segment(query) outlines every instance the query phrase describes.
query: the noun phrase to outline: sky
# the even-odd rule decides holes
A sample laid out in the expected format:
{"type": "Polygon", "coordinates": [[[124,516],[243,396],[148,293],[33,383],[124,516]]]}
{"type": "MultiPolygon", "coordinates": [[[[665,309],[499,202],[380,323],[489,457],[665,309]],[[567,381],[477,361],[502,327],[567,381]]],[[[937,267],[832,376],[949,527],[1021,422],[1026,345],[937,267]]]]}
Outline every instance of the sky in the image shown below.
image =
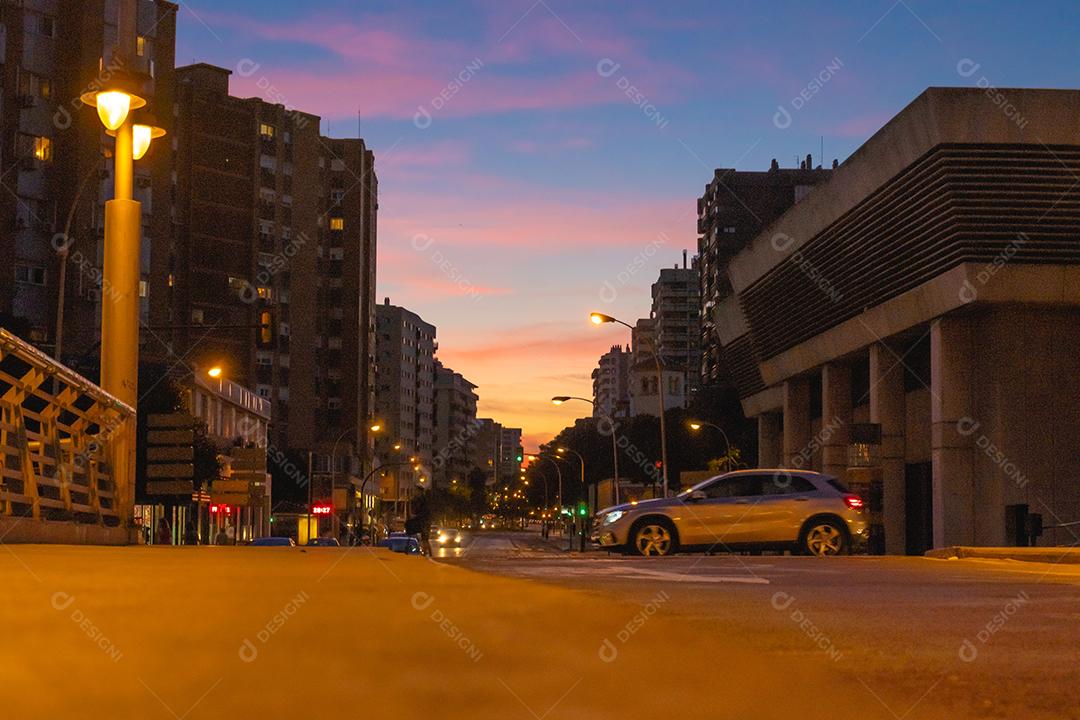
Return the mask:
{"type": "Polygon", "coordinates": [[[322,116],[324,135],[363,138],[375,154],[380,189],[377,297],[411,309],[436,326],[440,360],[478,385],[480,415],[523,429],[530,449],[589,411],[586,404],[550,405],[553,394],[591,396],[590,374],[602,352],[630,340],[625,327],[589,325],[587,313],[597,309],[631,323],[650,312],[650,287],[660,268],[682,263],[682,251],[696,252],[696,201],[717,167],[765,171],[774,157],[786,168],[811,153],[815,163],[843,160],[928,86],[1080,87],[1080,3],[1072,1],[866,0],[816,2],[580,0],[363,1],[186,0],[179,5],[177,63],[206,62],[233,69],[231,94],[258,97],[322,116]]]}

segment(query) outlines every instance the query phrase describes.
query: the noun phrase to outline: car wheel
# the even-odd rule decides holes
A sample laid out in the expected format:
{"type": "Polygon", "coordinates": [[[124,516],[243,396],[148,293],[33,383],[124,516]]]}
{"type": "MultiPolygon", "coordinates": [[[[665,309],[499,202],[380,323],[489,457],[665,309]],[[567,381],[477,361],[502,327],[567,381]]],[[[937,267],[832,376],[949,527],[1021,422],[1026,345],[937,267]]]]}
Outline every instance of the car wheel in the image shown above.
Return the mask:
{"type": "Polygon", "coordinates": [[[803,531],[800,546],[805,553],[821,557],[846,554],[849,543],[845,530],[835,521],[826,519],[812,520],[803,531]]]}
{"type": "Polygon", "coordinates": [[[636,526],[631,534],[631,549],[635,554],[643,556],[666,556],[675,552],[677,545],[674,528],[669,521],[661,519],[647,519],[636,526]]]}

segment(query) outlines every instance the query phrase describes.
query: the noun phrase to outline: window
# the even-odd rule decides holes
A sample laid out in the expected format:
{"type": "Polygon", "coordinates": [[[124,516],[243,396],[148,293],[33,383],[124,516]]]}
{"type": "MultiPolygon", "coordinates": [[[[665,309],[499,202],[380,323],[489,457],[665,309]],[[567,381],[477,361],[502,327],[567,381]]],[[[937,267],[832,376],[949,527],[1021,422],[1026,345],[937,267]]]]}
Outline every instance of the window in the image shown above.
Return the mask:
{"type": "Polygon", "coordinates": [[[47,99],[51,97],[51,80],[32,72],[20,69],[18,76],[18,95],[28,98],[39,97],[47,99]]]}
{"type": "Polygon", "coordinates": [[[276,133],[274,126],[264,123],[260,123],[259,132],[264,140],[273,140],[276,133]]]}
{"type": "Polygon", "coordinates": [[[43,14],[39,17],[38,28],[38,32],[42,35],[49,37],[56,37],[56,20],[54,16],[43,14]]]}
{"type": "Polygon", "coordinates": [[[755,475],[743,475],[721,479],[702,489],[708,498],[713,499],[743,497],[753,497],[761,495],[762,485],[762,477],[755,475]]]}
{"type": "Polygon", "coordinates": [[[146,38],[143,36],[138,36],[136,46],[136,52],[139,57],[144,57],[146,53],[146,38]]]}
{"type": "Polygon", "coordinates": [[[342,231],[344,228],[344,219],[340,217],[330,218],[330,230],[335,231],[342,231]]]}
{"type": "Polygon", "coordinates": [[[145,280],[139,280],[139,298],[147,298],[149,293],[149,283],[145,280]]]}
{"type": "Polygon", "coordinates": [[[34,137],[33,150],[33,154],[36,159],[43,162],[51,162],[53,159],[53,144],[51,138],[40,136],[34,137]]]}
{"type": "Polygon", "coordinates": [[[784,495],[814,492],[816,489],[810,481],[802,477],[786,474],[779,473],[769,476],[763,476],[763,495],[784,495]]]}
{"type": "Polygon", "coordinates": [[[41,286],[45,286],[45,268],[38,266],[15,264],[15,276],[16,282],[41,286]]]}
{"type": "Polygon", "coordinates": [[[204,320],[204,311],[201,309],[193,309],[191,313],[191,322],[194,324],[203,324],[204,320]]]}

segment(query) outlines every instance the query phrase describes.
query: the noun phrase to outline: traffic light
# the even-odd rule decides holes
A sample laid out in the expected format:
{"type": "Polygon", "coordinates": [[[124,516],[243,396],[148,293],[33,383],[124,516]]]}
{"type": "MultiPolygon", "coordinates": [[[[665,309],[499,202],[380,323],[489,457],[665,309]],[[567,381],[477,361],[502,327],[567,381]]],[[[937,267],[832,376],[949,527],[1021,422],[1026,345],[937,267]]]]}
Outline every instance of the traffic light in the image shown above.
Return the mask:
{"type": "Polygon", "coordinates": [[[577,515],[581,517],[586,517],[588,514],[588,505],[583,501],[579,501],[577,505],[577,515]]]}
{"type": "Polygon", "coordinates": [[[261,349],[274,349],[276,345],[277,327],[277,323],[276,312],[274,308],[269,306],[260,308],[257,332],[257,347],[261,349]]]}

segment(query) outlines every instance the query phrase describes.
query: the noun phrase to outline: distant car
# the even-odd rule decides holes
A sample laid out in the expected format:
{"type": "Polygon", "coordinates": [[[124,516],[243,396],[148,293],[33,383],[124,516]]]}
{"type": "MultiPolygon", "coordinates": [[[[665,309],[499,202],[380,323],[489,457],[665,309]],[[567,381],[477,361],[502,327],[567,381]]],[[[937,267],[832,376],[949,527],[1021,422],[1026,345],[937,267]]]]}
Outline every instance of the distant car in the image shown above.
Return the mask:
{"type": "Polygon", "coordinates": [[[289,537],[261,537],[251,541],[250,545],[256,547],[292,547],[296,545],[295,541],[289,537]]]}
{"type": "Polygon", "coordinates": [[[384,539],[377,544],[377,546],[387,548],[393,552],[411,555],[424,555],[423,547],[419,540],[414,536],[399,534],[391,534],[391,536],[384,539]]]}
{"type": "Polygon", "coordinates": [[[820,473],[782,469],[757,469],[732,472],[709,479],[671,498],[653,499],[611,507],[599,512],[594,523],[593,540],[602,547],[643,555],[669,555],[678,551],[789,549],[820,556],[845,554],[866,541],[869,525],[862,498],[850,492],[838,479],[820,473]]]}
{"type": "Polygon", "coordinates": [[[340,543],[336,538],[326,537],[322,537],[320,538],[312,538],[307,542],[307,546],[336,547],[340,547],[340,543]]]}
{"type": "Polygon", "coordinates": [[[461,531],[456,528],[439,528],[432,534],[437,544],[441,547],[460,547],[463,539],[461,531]]]}

